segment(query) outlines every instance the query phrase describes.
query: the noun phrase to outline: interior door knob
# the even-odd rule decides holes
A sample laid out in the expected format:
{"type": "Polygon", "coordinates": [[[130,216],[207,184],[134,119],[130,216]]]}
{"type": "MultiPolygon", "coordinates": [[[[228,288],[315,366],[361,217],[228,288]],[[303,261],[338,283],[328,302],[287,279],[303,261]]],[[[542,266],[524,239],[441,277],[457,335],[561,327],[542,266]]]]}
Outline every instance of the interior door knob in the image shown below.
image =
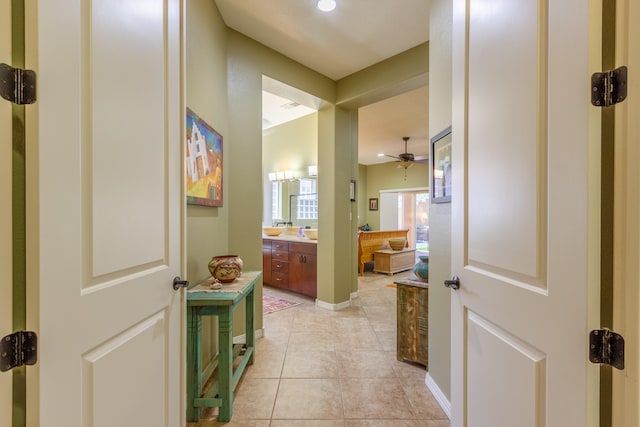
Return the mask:
{"type": "Polygon", "coordinates": [[[453,276],[451,280],[445,280],[444,283],[445,286],[454,290],[458,290],[460,286],[459,276],[453,276]]]}
{"type": "Polygon", "coordinates": [[[180,289],[182,287],[188,287],[189,283],[187,280],[180,280],[182,279],[178,276],[175,276],[173,280],[173,289],[176,290],[180,289]]]}

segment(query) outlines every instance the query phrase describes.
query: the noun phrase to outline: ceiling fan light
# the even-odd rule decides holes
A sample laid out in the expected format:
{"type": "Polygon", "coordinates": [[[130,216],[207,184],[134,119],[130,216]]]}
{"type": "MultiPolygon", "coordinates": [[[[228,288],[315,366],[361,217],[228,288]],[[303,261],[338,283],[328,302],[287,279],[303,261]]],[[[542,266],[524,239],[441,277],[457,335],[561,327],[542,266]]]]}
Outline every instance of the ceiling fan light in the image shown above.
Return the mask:
{"type": "Polygon", "coordinates": [[[317,4],[318,9],[324,12],[329,12],[335,9],[336,5],[336,1],[334,0],[319,0],[317,4]]]}

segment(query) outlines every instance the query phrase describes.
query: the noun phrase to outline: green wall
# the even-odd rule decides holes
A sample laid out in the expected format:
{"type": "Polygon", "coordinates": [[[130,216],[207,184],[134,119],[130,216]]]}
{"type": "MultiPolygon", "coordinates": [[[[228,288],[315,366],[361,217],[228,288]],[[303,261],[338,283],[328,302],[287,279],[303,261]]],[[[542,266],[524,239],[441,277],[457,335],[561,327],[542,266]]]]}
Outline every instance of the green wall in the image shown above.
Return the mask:
{"type": "MultiPolygon", "coordinates": [[[[223,135],[223,207],[209,207],[188,205],[186,211],[186,240],[187,278],[192,284],[207,279],[210,275],[207,265],[213,256],[229,253],[229,239],[228,226],[230,205],[228,196],[229,186],[229,174],[227,166],[227,157],[232,152],[228,139],[228,125],[226,55],[226,27],[212,1],[208,0],[189,0],[186,5],[186,105],[216,130],[223,135]]],[[[217,320],[214,316],[203,320],[202,346],[204,360],[208,360],[217,353],[217,320]]],[[[261,316],[256,323],[256,328],[262,328],[261,316]]]]}
{"type": "Polygon", "coordinates": [[[380,230],[380,220],[379,211],[369,211],[369,198],[379,198],[381,190],[420,188],[429,188],[429,165],[417,163],[406,170],[406,180],[404,170],[398,168],[396,162],[388,162],[380,164],[364,166],[364,175],[366,179],[365,191],[361,192],[359,204],[363,205],[365,210],[360,212],[359,226],[368,223],[372,230],[380,230]]]}
{"type": "MultiPolygon", "coordinates": [[[[430,283],[434,285],[429,287],[429,375],[450,402],[450,342],[450,290],[441,285],[443,281],[451,277],[451,204],[432,204],[430,206],[430,283]]],[[[431,0],[430,34],[430,75],[429,108],[430,115],[429,132],[432,137],[451,125],[451,71],[452,3],[447,0],[431,0]]]]}
{"type": "MultiPolygon", "coordinates": [[[[317,113],[313,113],[286,123],[264,130],[262,138],[262,160],[263,171],[262,175],[263,185],[263,225],[268,226],[272,224],[271,207],[271,183],[268,179],[268,173],[277,171],[292,170],[295,178],[308,178],[308,165],[317,165],[318,159],[318,124],[317,113]]],[[[283,219],[288,218],[288,208],[289,202],[288,197],[283,196],[283,219]]],[[[317,220],[304,222],[299,221],[294,224],[317,226],[317,220]]],[[[285,188],[287,183],[282,183],[285,188]]]]}
{"type": "Polygon", "coordinates": [[[350,292],[357,287],[357,277],[352,267],[355,263],[355,233],[343,232],[343,228],[355,230],[355,222],[349,222],[352,208],[348,198],[349,181],[357,175],[357,163],[353,157],[358,138],[351,129],[357,128],[357,117],[334,106],[336,83],[326,77],[305,67],[235,31],[227,29],[229,125],[229,138],[234,147],[226,166],[231,171],[229,179],[231,206],[236,208],[229,220],[229,247],[232,252],[242,254],[246,264],[252,268],[261,268],[262,254],[261,250],[262,198],[262,129],[261,106],[262,74],[310,94],[325,101],[318,113],[318,164],[319,220],[318,261],[321,266],[318,275],[318,299],[329,304],[339,304],[349,300],[350,292]],[[246,208],[258,200],[257,209],[246,208]]]}
{"type": "MultiPolygon", "coordinates": [[[[357,232],[359,204],[349,200],[349,183],[361,176],[357,161],[357,107],[424,85],[428,77],[428,44],[423,44],[336,82],[225,26],[214,3],[208,0],[190,0],[187,4],[187,65],[187,105],[224,136],[223,190],[224,206],[220,208],[204,208],[192,206],[187,207],[187,275],[192,282],[208,277],[207,263],[214,254],[231,253],[242,256],[246,270],[262,270],[261,231],[263,210],[262,123],[261,99],[263,75],[292,86],[322,100],[317,116],[317,151],[319,207],[318,278],[318,301],[336,307],[348,302],[351,294],[357,290],[357,232]]],[[[262,328],[262,311],[258,304],[256,327],[262,328]]],[[[256,289],[256,298],[262,299],[262,284],[256,289]]]]}

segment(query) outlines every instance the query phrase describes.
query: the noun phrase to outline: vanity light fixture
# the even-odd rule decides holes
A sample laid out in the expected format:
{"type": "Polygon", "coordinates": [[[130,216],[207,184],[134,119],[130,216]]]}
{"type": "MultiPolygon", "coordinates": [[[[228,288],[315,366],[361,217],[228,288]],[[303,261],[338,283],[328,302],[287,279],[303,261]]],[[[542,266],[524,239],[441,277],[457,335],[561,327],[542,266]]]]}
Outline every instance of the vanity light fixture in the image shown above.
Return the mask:
{"type": "Polygon", "coordinates": [[[317,176],[318,168],[317,170],[317,165],[311,165],[309,166],[308,167],[308,173],[310,177],[314,177],[317,176]]]}
{"type": "Polygon", "coordinates": [[[293,171],[291,170],[284,170],[286,171],[282,171],[272,172],[268,173],[268,177],[270,181],[281,181],[292,180],[293,178],[293,171]]]}
{"type": "Polygon", "coordinates": [[[336,5],[336,1],[334,0],[319,0],[317,4],[318,9],[324,12],[329,12],[335,9],[336,5]]]}

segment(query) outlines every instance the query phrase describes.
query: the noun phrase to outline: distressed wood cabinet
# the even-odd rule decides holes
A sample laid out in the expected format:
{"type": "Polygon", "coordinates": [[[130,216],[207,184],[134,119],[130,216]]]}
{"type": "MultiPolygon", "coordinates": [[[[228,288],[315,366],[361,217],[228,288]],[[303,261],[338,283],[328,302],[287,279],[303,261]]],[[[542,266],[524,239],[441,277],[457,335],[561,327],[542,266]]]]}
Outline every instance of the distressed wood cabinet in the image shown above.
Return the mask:
{"type": "Polygon", "coordinates": [[[407,360],[421,364],[428,368],[428,283],[409,280],[399,280],[394,282],[397,286],[397,360],[402,361],[407,360]]]}

